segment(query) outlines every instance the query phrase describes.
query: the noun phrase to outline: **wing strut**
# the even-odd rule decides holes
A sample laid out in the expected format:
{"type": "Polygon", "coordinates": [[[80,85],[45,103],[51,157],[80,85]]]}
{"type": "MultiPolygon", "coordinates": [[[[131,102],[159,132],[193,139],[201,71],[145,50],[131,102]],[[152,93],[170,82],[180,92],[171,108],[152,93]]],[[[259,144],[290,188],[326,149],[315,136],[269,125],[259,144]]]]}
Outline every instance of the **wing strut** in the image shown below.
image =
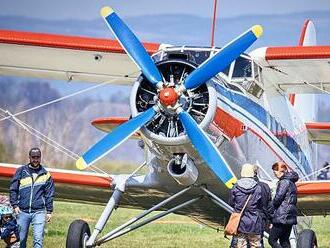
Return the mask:
{"type": "Polygon", "coordinates": [[[176,206],[158,214],[150,217],[136,224],[134,224],[149,214],[160,209],[162,207],[175,199],[176,199],[191,189],[193,186],[187,187],[166,199],[157,204],[151,208],[141,213],[137,216],[129,220],[125,223],[111,231],[99,239],[97,241],[96,239],[98,235],[103,229],[106,223],[110,217],[114,208],[118,205],[122,194],[124,193],[125,189],[126,180],[123,180],[117,185],[115,190],[109,200],[98,221],[94,229],[92,235],[87,239],[86,246],[90,247],[99,246],[111,240],[119,237],[125,234],[141,227],[151,222],[161,218],[182,208],[194,203],[202,198],[202,196],[195,197],[176,206]]]}

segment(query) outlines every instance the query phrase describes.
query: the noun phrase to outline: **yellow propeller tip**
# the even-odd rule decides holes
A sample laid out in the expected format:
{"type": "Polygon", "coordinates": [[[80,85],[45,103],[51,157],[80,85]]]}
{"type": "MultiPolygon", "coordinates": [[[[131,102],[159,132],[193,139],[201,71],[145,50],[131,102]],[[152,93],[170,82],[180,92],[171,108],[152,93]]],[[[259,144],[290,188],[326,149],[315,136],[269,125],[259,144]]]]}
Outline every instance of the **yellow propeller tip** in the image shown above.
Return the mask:
{"type": "Polygon", "coordinates": [[[101,16],[105,18],[106,17],[113,13],[115,11],[110,7],[106,6],[102,8],[100,12],[101,16]]]}
{"type": "Polygon", "coordinates": [[[255,35],[258,39],[263,33],[263,29],[261,25],[256,25],[252,27],[252,31],[255,35]]]}
{"type": "Polygon", "coordinates": [[[88,167],[85,161],[81,156],[76,162],[76,166],[79,170],[83,170],[87,167],[88,167]]]}
{"type": "Polygon", "coordinates": [[[227,188],[232,189],[234,185],[237,181],[237,179],[235,176],[233,177],[226,182],[225,184],[227,188]]]}

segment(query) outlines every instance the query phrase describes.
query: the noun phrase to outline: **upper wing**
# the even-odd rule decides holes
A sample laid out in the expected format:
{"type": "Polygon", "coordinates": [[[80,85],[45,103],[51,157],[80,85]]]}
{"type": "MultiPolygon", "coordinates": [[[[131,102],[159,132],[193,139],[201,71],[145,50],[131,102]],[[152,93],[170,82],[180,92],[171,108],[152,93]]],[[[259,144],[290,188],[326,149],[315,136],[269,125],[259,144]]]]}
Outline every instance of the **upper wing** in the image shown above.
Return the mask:
{"type": "Polygon", "coordinates": [[[330,181],[310,181],[306,182],[297,182],[298,198],[298,209],[300,215],[325,215],[330,213],[330,181]]]}
{"type": "Polygon", "coordinates": [[[330,145],[330,123],[326,123],[314,122],[312,123],[306,123],[306,127],[308,131],[309,137],[310,140],[317,143],[322,144],[330,145]]]}
{"type": "Polygon", "coordinates": [[[265,84],[274,84],[279,88],[288,93],[323,93],[321,89],[330,91],[330,46],[298,46],[296,47],[269,47],[256,49],[250,53],[251,57],[262,67],[262,77],[265,84]]]}
{"type": "MultiPolygon", "coordinates": [[[[139,69],[129,58],[123,49],[117,41],[108,39],[100,39],[37,33],[0,30],[0,74],[7,75],[54,79],[72,81],[95,82],[102,82],[117,79],[115,84],[128,84],[134,81],[139,74],[139,69]]],[[[148,53],[152,54],[158,50],[160,44],[152,43],[143,43],[148,53]]]]}

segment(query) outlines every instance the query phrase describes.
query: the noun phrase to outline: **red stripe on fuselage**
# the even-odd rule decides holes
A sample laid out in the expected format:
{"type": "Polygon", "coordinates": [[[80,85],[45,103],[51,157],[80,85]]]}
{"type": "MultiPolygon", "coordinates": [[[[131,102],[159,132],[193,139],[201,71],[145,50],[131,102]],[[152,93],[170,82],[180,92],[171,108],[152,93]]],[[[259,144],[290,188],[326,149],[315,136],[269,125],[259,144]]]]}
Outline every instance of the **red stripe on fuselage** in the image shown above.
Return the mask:
{"type": "MultiPolygon", "coordinates": [[[[102,52],[121,53],[125,53],[124,49],[121,46],[116,40],[83,37],[49,34],[26,32],[6,30],[0,30],[0,43],[14,44],[21,45],[38,46],[45,47],[58,48],[79,50],[94,51],[102,52]]],[[[156,43],[143,43],[144,46],[149,54],[157,52],[160,44],[156,43]]]]}
{"type": "Polygon", "coordinates": [[[237,137],[243,134],[244,132],[244,126],[242,122],[236,119],[229,114],[223,110],[217,107],[216,112],[216,113],[214,117],[213,122],[221,132],[231,139],[235,137],[237,137]]]}

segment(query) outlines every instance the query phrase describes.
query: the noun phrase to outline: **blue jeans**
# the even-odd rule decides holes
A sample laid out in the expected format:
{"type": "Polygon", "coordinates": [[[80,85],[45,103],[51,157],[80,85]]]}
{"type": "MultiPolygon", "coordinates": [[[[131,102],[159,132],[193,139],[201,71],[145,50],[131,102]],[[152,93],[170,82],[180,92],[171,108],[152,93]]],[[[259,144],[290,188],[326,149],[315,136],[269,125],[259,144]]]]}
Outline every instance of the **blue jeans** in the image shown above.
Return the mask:
{"type": "Polygon", "coordinates": [[[30,223],[32,223],[33,229],[33,247],[36,248],[42,248],[43,246],[44,230],[46,219],[46,213],[45,211],[41,211],[34,213],[28,213],[21,211],[18,216],[17,219],[18,224],[20,229],[19,236],[20,234],[20,248],[26,248],[26,242],[27,240],[30,223]]]}

